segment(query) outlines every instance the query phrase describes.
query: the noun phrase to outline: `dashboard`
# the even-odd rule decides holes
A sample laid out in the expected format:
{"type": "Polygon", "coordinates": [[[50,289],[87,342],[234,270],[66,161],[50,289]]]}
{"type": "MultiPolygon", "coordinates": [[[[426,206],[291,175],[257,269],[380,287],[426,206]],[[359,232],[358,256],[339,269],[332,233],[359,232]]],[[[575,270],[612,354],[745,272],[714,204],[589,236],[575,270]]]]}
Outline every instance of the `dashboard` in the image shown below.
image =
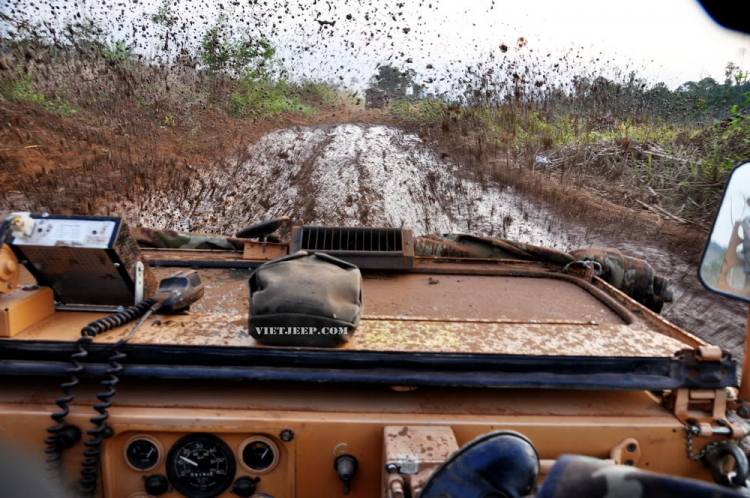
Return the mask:
{"type": "MultiPolygon", "coordinates": [[[[409,465],[425,470],[439,463],[451,449],[442,452],[433,442],[441,434],[449,434],[454,449],[481,435],[497,429],[518,431],[534,443],[544,466],[566,452],[608,459],[613,449],[630,437],[637,443],[633,464],[643,469],[710,479],[709,471],[702,464],[685,458],[685,438],[681,423],[650,394],[642,391],[584,391],[432,387],[408,388],[395,386],[311,384],[274,382],[232,382],[124,378],[109,414],[108,423],[115,433],[103,442],[99,480],[99,498],[235,498],[242,495],[257,498],[383,498],[389,476],[383,469],[395,463],[405,474],[409,465]],[[336,463],[348,463],[351,474],[348,494],[336,463]]],[[[43,453],[43,441],[51,409],[60,393],[56,379],[19,378],[0,389],[0,440],[36,454],[43,453]]],[[[79,480],[86,430],[91,427],[92,403],[101,386],[83,378],[66,420],[84,431],[84,437],[63,453],[66,480],[72,484],[79,480]]]]}

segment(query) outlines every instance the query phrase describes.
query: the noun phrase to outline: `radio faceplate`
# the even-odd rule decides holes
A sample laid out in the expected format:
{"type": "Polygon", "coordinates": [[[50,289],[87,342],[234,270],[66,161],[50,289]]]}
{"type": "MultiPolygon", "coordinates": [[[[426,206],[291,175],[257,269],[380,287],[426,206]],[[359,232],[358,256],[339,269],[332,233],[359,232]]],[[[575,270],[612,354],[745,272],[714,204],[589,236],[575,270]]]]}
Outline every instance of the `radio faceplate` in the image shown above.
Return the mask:
{"type": "Polygon", "coordinates": [[[61,218],[49,217],[42,217],[36,218],[32,217],[35,221],[35,226],[29,236],[16,236],[11,239],[12,245],[21,246],[66,247],[74,247],[84,249],[108,249],[112,248],[121,223],[119,219],[65,217],[61,218]]]}
{"type": "Polygon", "coordinates": [[[102,306],[108,307],[129,306],[135,304],[137,295],[147,297],[156,291],[156,280],[143,260],[140,250],[124,222],[118,217],[32,215],[28,216],[26,222],[34,226],[26,233],[15,232],[8,242],[17,257],[35,278],[40,286],[51,287],[59,307],[102,306]]]}

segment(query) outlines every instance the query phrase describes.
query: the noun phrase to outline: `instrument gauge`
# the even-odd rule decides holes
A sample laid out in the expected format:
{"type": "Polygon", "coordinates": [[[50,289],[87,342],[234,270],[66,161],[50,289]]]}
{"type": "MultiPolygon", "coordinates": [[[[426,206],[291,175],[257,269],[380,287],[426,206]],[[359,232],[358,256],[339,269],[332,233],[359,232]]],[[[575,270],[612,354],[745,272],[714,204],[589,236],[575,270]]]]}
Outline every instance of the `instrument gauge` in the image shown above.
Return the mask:
{"type": "Polygon", "coordinates": [[[164,453],[163,447],[157,439],[148,435],[137,435],[128,439],[125,444],[125,458],[128,465],[132,468],[139,471],[147,471],[156,467],[162,460],[164,453]]]}
{"type": "Polygon", "coordinates": [[[278,463],[280,456],[279,448],[273,440],[264,436],[253,436],[243,441],[239,448],[239,454],[241,463],[246,470],[256,474],[261,474],[269,472],[275,468],[278,463]]]}
{"type": "Polygon", "coordinates": [[[233,481],[236,469],[236,462],[233,454],[227,444],[219,438],[210,434],[199,433],[185,436],[177,441],[170,450],[167,456],[167,475],[174,489],[186,496],[192,498],[213,498],[225,491],[233,481]]]}

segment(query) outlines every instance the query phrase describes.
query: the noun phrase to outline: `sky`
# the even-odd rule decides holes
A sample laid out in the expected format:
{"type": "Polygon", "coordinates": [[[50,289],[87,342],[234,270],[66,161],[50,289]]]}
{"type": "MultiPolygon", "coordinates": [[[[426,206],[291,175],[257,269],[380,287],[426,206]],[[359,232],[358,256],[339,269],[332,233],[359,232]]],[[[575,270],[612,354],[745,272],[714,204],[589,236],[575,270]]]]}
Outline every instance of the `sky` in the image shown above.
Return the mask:
{"type": "MultiPolygon", "coordinates": [[[[222,11],[236,27],[244,27],[271,40],[278,48],[278,57],[294,77],[336,80],[348,85],[364,84],[373,74],[378,63],[413,69],[442,89],[457,82],[468,68],[503,63],[512,70],[537,62],[547,69],[564,59],[563,66],[573,73],[591,65],[604,74],[616,67],[626,72],[633,69],[653,82],[663,81],[671,87],[707,76],[723,81],[725,65],[730,61],[750,70],[750,36],[727,30],[714,23],[695,0],[633,0],[617,3],[599,0],[463,0],[373,0],[369,2],[350,0],[260,0],[256,5],[247,0],[229,1],[168,0],[186,29],[181,35],[194,43],[222,11]]],[[[118,37],[132,37],[135,31],[141,53],[150,53],[160,43],[140,28],[148,24],[149,33],[156,35],[148,18],[163,0],[0,0],[0,11],[15,20],[30,19],[59,23],[79,14],[105,24],[118,37]]]]}
{"type": "MultiPolygon", "coordinates": [[[[617,60],[620,65],[630,62],[636,67],[644,66],[650,75],[671,84],[676,84],[709,75],[723,82],[725,65],[730,61],[737,63],[743,58],[746,65],[750,62],[750,35],[729,31],[713,22],[697,2],[688,0],[631,0],[627,2],[615,2],[595,0],[553,1],[532,0],[523,2],[498,2],[496,8],[501,12],[496,18],[530,40],[529,44],[545,50],[570,46],[584,46],[591,57],[601,51],[608,58],[617,60]],[[741,52],[743,48],[749,52],[745,57],[741,52]]],[[[490,34],[489,21],[494,17],[487,16],[479,33],[480,38],[490,34]]]]}

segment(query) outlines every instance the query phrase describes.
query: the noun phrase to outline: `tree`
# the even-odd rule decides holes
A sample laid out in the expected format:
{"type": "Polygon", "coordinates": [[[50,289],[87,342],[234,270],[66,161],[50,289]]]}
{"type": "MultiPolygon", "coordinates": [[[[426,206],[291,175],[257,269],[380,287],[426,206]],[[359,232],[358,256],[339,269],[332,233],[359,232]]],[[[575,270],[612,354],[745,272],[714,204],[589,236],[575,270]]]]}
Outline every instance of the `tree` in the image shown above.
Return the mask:
{"type": "Polygon", "coordinates": [[[263,79],[270,76],[270,62],[275,54],[275,49],[270,42],[262,38],[254,37],[247,32],[235,37],[226,22],[226,17],[220,16],[217,24],[207,30],[203,37],[199,50],[199,56],[209,71],[213,73],[222,72],[230,72],[240,76],[255,79],[263,79]]]}
{"type": "Polygon", "coordinates": [[[172,30],[178,20],[177,16],[172,10],[169,0],[164,0],[161,6],[157,10],[157,11],[150,16],[151,20],[164,31],[164,52],[168,51],[169,45],[169,39],[172,35],[172,30]]]}
{"type": "Polygon", "coordinates": [[[423,86],[415,82],[416,72],[412,69],[408,69],[404,71],[389,65],[383,65],[378,67],[378,73],[372,77],[370,88],[372,88],[386,92],[389,97],[399,99],[415,100],[421,98],[423,91],[423,86]]]}
{"type": "Polygon", "coordinates": [[[697,82],[689,81],[680,86],[676,92],[694,107],[698,113],[713,118],[724,118],[731,114],[744,113],[747,106],[744,95],[750,88],[745,75],[736,64],[729,62],[726,67],[724,84],[720,83],[710,77],[704,78],[697,82]]]}

